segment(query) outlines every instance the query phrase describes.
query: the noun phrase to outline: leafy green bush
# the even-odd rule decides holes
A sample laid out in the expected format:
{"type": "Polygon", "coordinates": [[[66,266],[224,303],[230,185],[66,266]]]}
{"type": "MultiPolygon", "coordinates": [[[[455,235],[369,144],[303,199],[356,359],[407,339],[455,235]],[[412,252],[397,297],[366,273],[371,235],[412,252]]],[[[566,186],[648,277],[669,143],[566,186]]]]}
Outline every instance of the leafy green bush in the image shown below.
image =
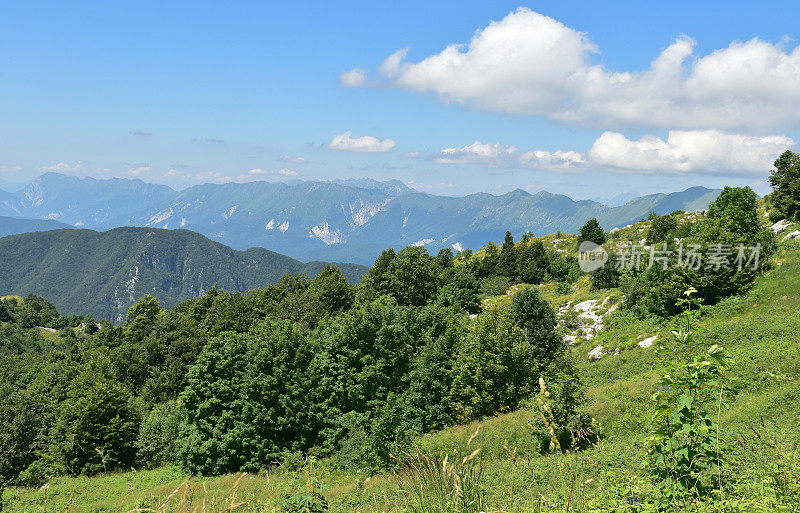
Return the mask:
{"type": "Polygon", "coordinates": [[[555,337],[552,331],[555,321],[551,310],[548,317],[527,319],[525,328],[519,326],[507,315],[497,309],[489,309],[481,314],[472,322],[469,332],[459,349],[454,366],[453,395],[464,420],[478,419],[499,413],[512,411],[518,407],[523,399],[532,395],[542,364],[542,358],[546,358],[555,337]]]}
{"type": "Polygon", "coordinates": [[[496,296],[505,294],[511,286],[511,282],[509,278],[504,276],[489,276],[491,277],[484,278],[481,283],[481,291],[488,296],[496,296]]]}
{"type": "Polygon", "coordinates": [[[135,410],[131,405],[129,393],[117,383],[98,380],[87,388],[81,395],[66,404],[53,429],[51,437],[51,451],[59,465],[71,474],[91,474],[121,468],[129,468],[136,464],[136,442],[139,419],[135,410]]]}
{"type": "Polygon", "coordinates": [[[545,453],[557,450],[574,451],[585,449],[597,443],[600,436],[600,428],[583,408],[588,402],[585,393],[585,388],[580,378],[571,352],[563,349],[549,366],[546,373],[539,380],[539,395],[537,399],[539,414],[530,424],[538,441],[540,452],[545,453]]]}
{"type": "Polygon", "coordinates": [[[651,212],[648,217],[651,223],[646,235],[647,243],[651,245],[667,241],[673,238],[679,227],[677,219],[677,215],[683,213],[682,211],[677,211],[664,215],[659,215],[651,212]]]}
{"type": "Polygon", "coordinates": [[[180,424],[185,418],[185,410],[175,401],[156,406],[144,417],[140,425],[136,444],[138,451],[138,460],[147,466],[156,466],[162,463],[177,461],[177,444],[180,424]]]}
{"type": "Polygon", "coordinates": [[[620,286],[621,280],[621,274],[619,268],[619,259],[615,253],[610,253],[604,266],[591,273],[591,290],[595,291],[614,288],[620,286]]]}
{"type": "Polygon", "coordinates": [[[562,295],[566,295],[571,293],[573,289],[571,283],[562,281],[556,283],[555,290],[557,294],[562,295]]]}
{"type": "Polygon", "coordinates": [[[680,346],[680,352],[671,358],[670,371],[662,377],[659,383],[661,389],[654,395],[657,411],[655,434],[649,441],[649,470],[666,505],[673,505],[687,500],[706,499],[719,485],[719,475],[725,455],[720,451],[718,418],[722,405],[725,388],[724,372],[728,364],[729,356],[721,346],[713,345],[705,351],[700,351],[696,345],[693,332],[690,327],[691,307],[699,305],[699,300],[692,297],[694,290],[688,289],[681,304],[687,305],[686,317],[687,325],[672,333],[680,346]]]}
{"type": "Polygon", "coordinates": [[[284,487],[281,493],[279,506],[282,513],[323,513],[328,511],[329,506],[326,498],[324,494],[328,489],[316,476],[313,472],[313,458],[308,462],[306,470],[297,473],[288,485],[284,487]]]}
{"type": "Polygon", "coordinates": [[[695,223],[691,234],[684,239],[681,247],[672,241],[658,247],[659,254],[666,255],[664,261],[648,265],[647,260],[656,253],[645,253],[642,268],[629,270],[623,274],[622,283],[626,307],[638,310],[643,314],[653,314],[664,317],[679,313],[678,302],[684,290],[694,288],[707,305],[712,305],[728,297],[746,291],[765,267],[776,246],[774,234],[762,226],[759,218],[756,194],[749,188],[736,188],[726,187],[718,197],[709,207],[707,218],[695,223]],[[702,259],[693,262],[689,255],[693,252],[702,259]]]}

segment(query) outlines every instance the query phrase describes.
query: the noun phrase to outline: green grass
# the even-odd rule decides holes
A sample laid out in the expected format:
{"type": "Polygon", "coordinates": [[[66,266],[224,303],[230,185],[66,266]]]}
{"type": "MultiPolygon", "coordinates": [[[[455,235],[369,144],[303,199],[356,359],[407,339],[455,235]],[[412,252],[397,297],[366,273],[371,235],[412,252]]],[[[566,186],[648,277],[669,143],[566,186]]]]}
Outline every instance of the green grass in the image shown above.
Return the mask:
{"type": "MultiPolygon", "coordinates": [[[[423,436],[417,442],[422,451],[464,457],[466,441],[481,427],[471,446],[480,448],[485,467],[484,492],[491,511],[563,511],[567,508],[578,511],[643,511],[654,491],[646,473],[644,441],[649,432],[653,410],[650,398],[663,368],[656,355],[656,346],[671,344],[669,333],[675,323],[634,319],[622,311],[609,317],[608,328],[595,339],[597,343],[625,348],[618,356],[607,356],[598,362],[587,361],[587,344],[574,348],[591,401],[589,412],[602,424],[604,436],[599,446],[575,455],[538,455],[528,423],[537,414],[530,408],[423,436]],[[660,334],[655,346],[645,349],[635,347],[639,335],[660,334]]],[[[782,244],[771,269],[746,294],[705,309],[698,323],[697,339],[704,344],[722,344],[735,360],[730,372],[732,388],[727,406],[720,414],[722,439],[730,456],[723,475],[727,496],[742,511],[798,511],[800,498],[800,240],[782,244]]],[[[123,511],[157,505],[186,478],[171,467],[88,478],[57,478],[48,485],[48,511],[68,511],[71,496],[75,512],[123,511]]],[[[329,461],[321,461],[315,470],[327,485],[331,512],[404,511],[397,480],[391,473],[369,476],[356,470],[334,469],[329,461]]],[[[277,497],[289,478],[284,472],[244,476],[237,491],[239,499],[246,502],[241,511],[277,511],[277,497]]],[[[186,511],[225,496],[238,476],[228,475],[206,479],[194,477],[187,481],[192,489],[186,511]]],[[[42,512],[44,490],[18,489],[6,491],[7,512],[42,512]]],[[[579,287],[569,300],[601,298],[608,294],[579,287]]],[[[559,302],[566,298],[552,295],[542,286],[549,300],[559,302]]]]}

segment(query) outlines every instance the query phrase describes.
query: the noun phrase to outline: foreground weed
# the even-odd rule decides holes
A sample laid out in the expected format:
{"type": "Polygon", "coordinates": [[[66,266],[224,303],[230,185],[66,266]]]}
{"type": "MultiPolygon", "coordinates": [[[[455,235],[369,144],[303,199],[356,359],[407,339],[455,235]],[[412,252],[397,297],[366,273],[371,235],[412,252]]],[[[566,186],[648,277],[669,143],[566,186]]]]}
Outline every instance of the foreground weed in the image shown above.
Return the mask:
{"type": "MultiPolygon", "coordinates": [[[[414,513],[478,513],[486,510],[482,491],[484,467],[479,448],[460,459],[456,456],[452,462],[448,455],[442,456],[437,454],[429,455],[421,451],[415,444],[411,453],[404,453],[400,468],[396,475],[409,512],[414,513]]],[[[467,452],[480,429],[479,428],[466,444],[467,452]]]]}

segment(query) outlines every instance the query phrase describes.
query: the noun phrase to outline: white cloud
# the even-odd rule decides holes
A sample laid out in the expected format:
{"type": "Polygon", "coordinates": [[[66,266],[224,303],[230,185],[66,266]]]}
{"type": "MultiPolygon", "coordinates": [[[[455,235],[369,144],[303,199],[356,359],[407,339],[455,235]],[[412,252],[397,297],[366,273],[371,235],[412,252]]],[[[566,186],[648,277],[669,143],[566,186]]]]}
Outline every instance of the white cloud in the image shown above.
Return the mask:
{"type": "Polygon", "coordinates": [[[520,8],[475,33],[468,44],[454,44],[416,63],[406,61],[406,49],[394,52],[377,69],[389,85],[422,93],[431,92],[447,102],[455,102],[479,109],[543,116],[555,121],[613,128],[626,125],[675,129],[771,130],[799,126],[800,116],[800,45],[792,49],[757,39],[733,43],[704,56],[694,55],[694,41],[683,35],[656,56],[647,70],[617,71],[593,62],[598,49],[585,34],[526,8],[520,8]]]}
{"type": "Polygon", "coordinates": [[[391,139],[385,139],[382,141],[375,137],[371,136],[365,136],[353,138],[351,131],[344,132],[346,133],[334,135],[332,141],[325,146],[329,149],[358,152],[388,152],[395,146],[395,142],[391,139]]]}
{"type": "Polygon", "coordinates": [[[167,171],[164,176],[166,177],[189,181],[210,182],[227,182],[232,180],[231,176],[223,175],[222,173],[214,171],[188,172],[183,172],[173,168],[167,171]]]}
{"type": "Polygon", "coordinates": [[[47,172],[57,172],[61,173],[68,172],[74,172],[79,171],[85,169],[84,163],[82,161],[78,161],[75,165],[71,165],[64,162],[60,162],[54,165],[48,166],[43,166],[38,169],[47,172]]]}
{"type": "Polygon", "coordinates": [[[516,146],[499,143],[490,144],[478,141],[460,148],[453,147],[444,149],[433,159],[440,164],[478,164],[493,168],[523,168],[567,172],[581,172],[589,168],[611,171],[647,173],[654,172],[687,173],[704,173],[724,176],[743,175],[763,175],[767,173],[776,157],[787,149],[795,146],[795,140],[781,135],[761,136],[752,136],[722,132],[717,130],[702,130],[698,131],[670,131],[666,140],[650,134],[634,141],[617,132],[606,132],[597,138],[588,152],[558,150],[552,152],[532,149],[519,154],[516,146]]]}
{"type": "Polygon", "coordinates": [[[582,154],[575,151],[561,151],[549,152],[541,150],[529,150],[523,153],[518,153],[516,146],[499,143],[492,144],[476,141],[472,144],[459,148],[444,148],[434,160],[442,164],[455,164],[478,163],[494,168],[503,167],[510,167],[558,170],[569,170],[576,171],[586,162],[582,154]]]}
{"type": "Polygon", "coordinates": [[[483,163],[493,167],[503,167],[514,164],[517,159],[515,146],[511,146],[498,143],[493,144],[476,141],[469,145],[458,148],[452,147],[441,150],[440,155],[435,159],[437,163],[448,164],[483,163]]]}
{"type": "Polygon", "coordinates": [[[137,176],[143,173],[146,173],[150,171],[150,166],[140,166],[140,167],[133,169],[129,169],[126,173],[133,176],[137,176]]]}
{"type": "Polygon", "coordinates": [[[416,158],[420,157],[421,153],[420,151],[414,150],[415,151],[410,151],[402,154],[403,157],[408,158],[416,158]]]}
{"type": "Polygon", "coordinates": [[[352,70],[344,72],[340,74],[340,84],[346,87],[360,87],[365,85],[365,77],[366,71],[362,68],[353,68],[352,70]]]}
{"type": "Polygon", "coordinates": [[[792,139],[782,136],[757,137],[726,133],[715,130],[697,131],[670,131],[666,140],[650,135],[634,141],[617,132],[604,132],[594,143],[588,154],[591,164],[634,171],[662,171],[708,173],[727,175],[736,174],[764,174],[770,169],[775,158],[795,143],[792,139]]]}
{"type": "Polygon", "coordinates": [[[288,176],[297,176],[297,172],[285,168],[277,170],[266,170],[259,168],[254,168],[245,173],[238,175],[238,180],[243,180],[257,176],[264,175],[275,176],[273,175],[288,176]]]}
{"type": "Polygon", "coordinates": [[[550,152],[539,150],[530,150],[520,155],[519,159],[521,164],[526,167],[539,168],[560,168],[567,169],[580,166],[586,163],[586,161],[581,153],[574,151],[566,151],[558,150],[554,152],[550,152]]]}
{"type": "Polygon", "coordinates": [[[296,156],[284,155],[280,160],[284,162],[294,163],[298,164],[302,164],[307,162],[306,158],[305,158],[301,156],[296,156]]]}

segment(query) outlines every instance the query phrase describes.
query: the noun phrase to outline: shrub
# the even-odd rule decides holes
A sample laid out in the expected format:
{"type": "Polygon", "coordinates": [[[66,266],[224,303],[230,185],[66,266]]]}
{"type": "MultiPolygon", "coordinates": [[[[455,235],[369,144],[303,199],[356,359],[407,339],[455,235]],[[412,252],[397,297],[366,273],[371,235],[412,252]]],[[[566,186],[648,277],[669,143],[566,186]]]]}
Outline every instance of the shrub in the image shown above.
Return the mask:
{"type": "Polygon", "coordinates": [[[648,217],[651,223],[646,236],[647,242],[650,245],[667,241],[671,239],[678,228],[677,216],[682,211],[677,211],[664,215],[659,215],[651,212],[648,217]]]}
{"type": "Polygon", "coordinates": [[[619,266],[619,259],[615,253],[610,253],[604,266],[594,271],[591,275],[591,290],[596,291],[598,290],[614,288],[619,286],[621,281],[619,266]]]}
{"type": "Polygon", "coordinates": [[[508,277],[495,275],[483,279],[481,285],[481,289],[483,293],[492,296],[502,295],[506,293],[511,286],[511,282],[508,277]]]}
{"type": "Polygon", "coordinates": [[[719,446],[717,417],[722,406],[724,391],[724,371],[730,358],[722,347],[713,345],[705,351],[698,351],[694,341],[694,335],[690,327],[691,307],[699,305],[699,300],[692,297],[694,290],[689,288],[680,304],[688,306],[685,314],[687,326],[672,332],[682,351],[673,357],[670,372],[664,375],[659,383],[660,389],[654,396],[657,411],[655,433],[649,441],[649,470],[666,504],[675,504],[686,500],[706,498],[719,485],[718,476],[722,459],[719,446]]]}
{"type": "Polygon", "coordinates": [[[583,409],[587,402],[584,386],[580,378],[571,352],[563,349],[548,368],[544,377],[540,377],[539,384],[540,390],[537,398],[540,414],[531,423],[535,438],[538,439],[540,452],[545,453],[555,451],[574,451],[587,448],[597,443],[600,435],[600,428],[583,409]]]}
{"type": "Polygon", "coordinates": [[[138,460],[148,466],[156,466],[162,463],[177,461],[177,442],[180,424],[185,419],[185,412],[175,401],[159,405],[144,417],[140,426],[136,444],[138,451],[138,460]]]}
{"type": "Polygon", "coordinates": [[[569,294],[573,291],[572,286],[569,282],[560,281],[556,283],[555,292],[560,295],[565,295],[569,294]]]}
{"type": "Polygon", "coordinates": [[[453,393],[464,419],[478,419],[498,413],[509,412],[519,407],[521,401],[533,392],[539,372],[538,350],[535,337],[527,337],[521,328],[514,324],[509,317],[493,308],[481,314],[472,322],[469,332],[458,351],[454,371],[453,393]]]}
{"type": "Polygon", "coordinates": [[[137,437],[139,420],[135,410],[131,407],[129,393],[119,385],[112,382],[98,381],[90,386],[81,397],[74,400],[64,408],[53,429],[51,452],[55,455],[60,464],[71,474],[91,474],[121,468],[129,468],[135,464],[136,454],[135,442],[137,437]]]}
{"type": "Polygon", "coordinates": [[[328,488],[313,474],[313,458],[308,461],[306,470],[294,476],[290,483],[283,488],[280,497],[280,511],[283,513],[323,513],[328,511],[328,503],[324,494],[328,488]]]}

